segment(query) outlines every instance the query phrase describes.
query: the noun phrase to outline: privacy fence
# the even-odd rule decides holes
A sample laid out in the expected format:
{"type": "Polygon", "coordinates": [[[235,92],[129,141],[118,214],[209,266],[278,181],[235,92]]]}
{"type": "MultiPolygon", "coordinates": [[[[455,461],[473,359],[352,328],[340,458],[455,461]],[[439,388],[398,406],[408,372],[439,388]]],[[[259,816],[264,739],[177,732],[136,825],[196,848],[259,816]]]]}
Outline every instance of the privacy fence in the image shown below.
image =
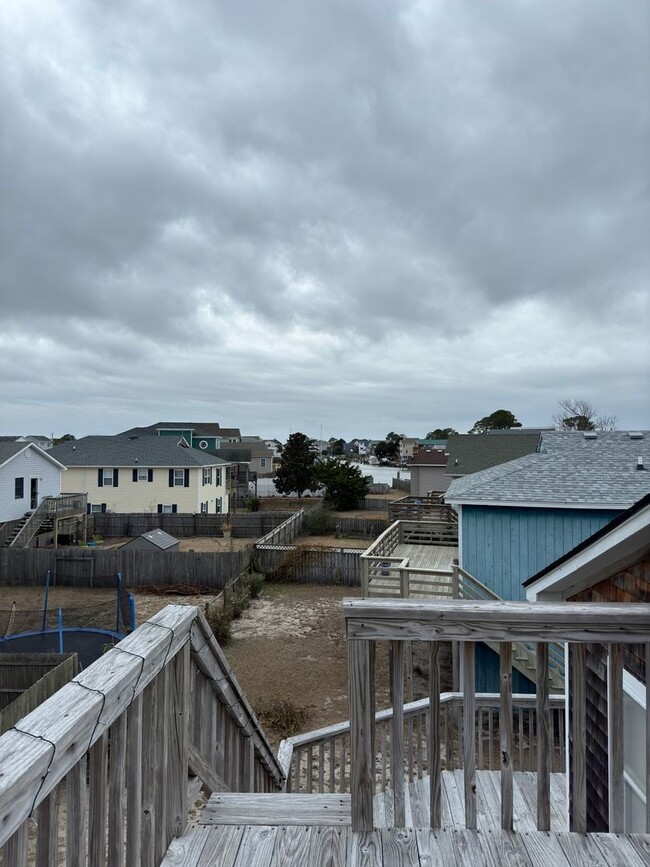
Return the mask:
{"type": "Polygon", "coordinates": [[[135,537],[155,529],[160,529],[177,538],[185,538],[197,536],[220,536],[222,532],[222,524],[229,520],[232,527],[232,536],[242,538],[259,538],[287,519],[292,512],[243,512],[214,515],[197,514],[113,513],[96,514],[88,516],[88,531],[91,535],[95,533],[112,538],[135,537]]]}

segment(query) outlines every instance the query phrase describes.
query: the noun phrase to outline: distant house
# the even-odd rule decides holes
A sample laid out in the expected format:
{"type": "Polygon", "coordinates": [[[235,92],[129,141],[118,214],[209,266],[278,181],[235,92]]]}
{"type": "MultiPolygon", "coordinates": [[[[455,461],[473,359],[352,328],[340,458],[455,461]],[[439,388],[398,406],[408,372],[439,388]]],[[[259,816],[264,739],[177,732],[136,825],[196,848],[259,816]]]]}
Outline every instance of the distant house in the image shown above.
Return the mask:
{"type": "Polygon", "coordinates": [[[271,450],[273,454],[273,458],[279,460],[281,457],[282,448],[282,444],[279,440],[275,439],[265,439],[263,441],[267,448],[271,450]]]}
{"type": "MultiPolygon", "coordinates": [[[[531,601],[620,602],[650,603],[650,494],[525,582],[527,599],[531,601]]],[[[647,676],[645,650],[643,646],[626,646],[623,658],[623,671],[624,814],[625,832],[644,832],[647,798],[645,717],[647,676]]],[[[587,707],[587,831],[606,831],[609,827],[609,785],[606,771],[609,745],[608,718],[608,678],[607,647],[590,643],[587,647],[587,684],[591,695],[587,707]]]]}
{"type": "Polygon", "coordinates": [[[423,497],[433,493],[444,493],[451,483],[451,478],[445,474],[447,459],[444,450],[432,448],[418,448],[409,462],[411,484],[410,491],[411,496],[423,497]]]}
{"type": "Polygon", "coordinates": [[[258,439],[251,439],[238,443],[225,444],[213,452],[219,457],[233,464],[241,465],[245,464],[249,474],[254,474],[258,476],[273,476],[273,452],[265,443],[258,439]]]}
{"type": "Polygon", "coordinates": [[[411,437],[404,437],[400,440],[399,447],[399,457],[400,463],[405,463],[413,457],[414,449],[418,442],[417,438],[411,437]]]}
{"type": "Polygon", "coordinates": [[[241,434],[239,429],[231,428],[221,428],[218,423],[200,422],[159,422],[146,427],[137,427],[123,432],[117,436],[139,436],[152,435],[176,438],[178,442],[183,441],[189,446],[204,451],[214,451],[225,444],[241,441],[241,434]]]}
{"type": "Polygon", "coordinates": [[[180,543],[178,539],[160,529],[155,529],[144,533],[138,537],[120,546],[120,550],[137,550],[160,551],[180,551],[180,543]]]}
{"type": "Polygon", "coordinates": [[[181,446],[167,436],[132,436],[90,436],[54,447],[48,454],[65,464],[68,468],[61,481],[63,492],[86,492],[88,496],[88,512],[99,512],[220,513],[229,511],[230,481],[230,464],[222,459],[187,446],[181,446]]]}
{"type": "Polygon", "coordinates": [[[57,459],[49,452],[30,442],[2,438],[0,442],[0,524],[20,519],[27,512],[36,509],[46,496],[58,496],[61,492],[61,475],[66,469],[65,463],[57,459]]]}
{"type": "Polygon", "coordinates": [[[40,448],[44,450],[48,450],[53,446],[53,441],[51,437],[40,435],[4,435],[0,437],[0,442],[32,442],[40,448]]]}

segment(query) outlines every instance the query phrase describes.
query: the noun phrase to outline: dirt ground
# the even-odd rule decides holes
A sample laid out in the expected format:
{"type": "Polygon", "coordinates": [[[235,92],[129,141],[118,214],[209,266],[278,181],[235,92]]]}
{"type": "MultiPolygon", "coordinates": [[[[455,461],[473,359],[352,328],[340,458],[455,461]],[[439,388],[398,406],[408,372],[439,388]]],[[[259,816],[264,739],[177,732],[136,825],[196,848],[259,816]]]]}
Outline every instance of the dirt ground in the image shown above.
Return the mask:
{"type": "Polygon", "coordinates": [[[344,548],[348,549],[353,548],[364,550],[370,545],[372,540],[353,538],[326,536],[305,535],[298,536],[291,544],[301,546],[310,546],[338,548],[344,548]]]}

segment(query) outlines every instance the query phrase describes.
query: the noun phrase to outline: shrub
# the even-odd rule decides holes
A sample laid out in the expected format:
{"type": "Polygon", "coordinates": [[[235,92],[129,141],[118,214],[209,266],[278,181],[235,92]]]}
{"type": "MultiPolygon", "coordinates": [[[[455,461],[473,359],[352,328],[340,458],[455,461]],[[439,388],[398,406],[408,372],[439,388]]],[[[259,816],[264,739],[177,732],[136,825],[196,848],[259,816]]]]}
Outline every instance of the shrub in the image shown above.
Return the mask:
{"type": "Polygon", "coordinates": [[[204,613],[209,626],[215,637],[220,644],[225,644],[230,639],[232,626],[233,613],[232,606],[224,604],[222,605],[206,603],[204,609],[204,613]]]}
{"type": "Polygon", "coordinates": [[[251,573],[249,580],[249,591],[252,599],[258,598],[262,591],[264,584],[264,576],[259,573],[251,573]]]}
{"type": "Polygon", "coordinates": [[[241,615],[250,605],[250,598],[247,592],[244,591],[239,593],[233,597],[231,604],[232,618],[237,620],[241,615]]]}
{"type": "Polygon", "coordinates": [[[247,512],[259,512],[261,508],[261,501],[259,497],[253,497],[249,499],[246,505],[247,512]]]}
{"type": "Polygon", "coordinates": [[[308,718],[308,712],[306,707],[297,705],[289,699],[281,699],[272,702],[260,709],[258,715],[261,722],[281,738],[286,738],[296,734],[305,726],[308,718]]]}
{"type": "Polygon", "coordinates": [[[304,529],[312,535],[325,535],[330,532],[335,524],[333,517],[330,511],[324,508],[320,507],[306,513],[304,517],[304,529]]]}

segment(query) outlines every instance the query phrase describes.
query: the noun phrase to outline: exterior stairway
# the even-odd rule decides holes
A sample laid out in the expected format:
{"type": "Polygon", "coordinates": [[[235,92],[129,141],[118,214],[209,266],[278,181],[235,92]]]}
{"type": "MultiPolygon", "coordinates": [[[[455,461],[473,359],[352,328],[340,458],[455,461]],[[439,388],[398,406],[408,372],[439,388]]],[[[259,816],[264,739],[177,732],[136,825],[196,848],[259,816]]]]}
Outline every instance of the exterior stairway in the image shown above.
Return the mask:
{"type": "Polygon", "coordinates": [[[53,529],[53,520],[48,514],[41,512],[40,507],[34,511],[27,512],[20,520],[12,530],[8,537],[2,543],[2,547],[28,547],[30,542],[36,534],[48,532],[53,529]]]}

